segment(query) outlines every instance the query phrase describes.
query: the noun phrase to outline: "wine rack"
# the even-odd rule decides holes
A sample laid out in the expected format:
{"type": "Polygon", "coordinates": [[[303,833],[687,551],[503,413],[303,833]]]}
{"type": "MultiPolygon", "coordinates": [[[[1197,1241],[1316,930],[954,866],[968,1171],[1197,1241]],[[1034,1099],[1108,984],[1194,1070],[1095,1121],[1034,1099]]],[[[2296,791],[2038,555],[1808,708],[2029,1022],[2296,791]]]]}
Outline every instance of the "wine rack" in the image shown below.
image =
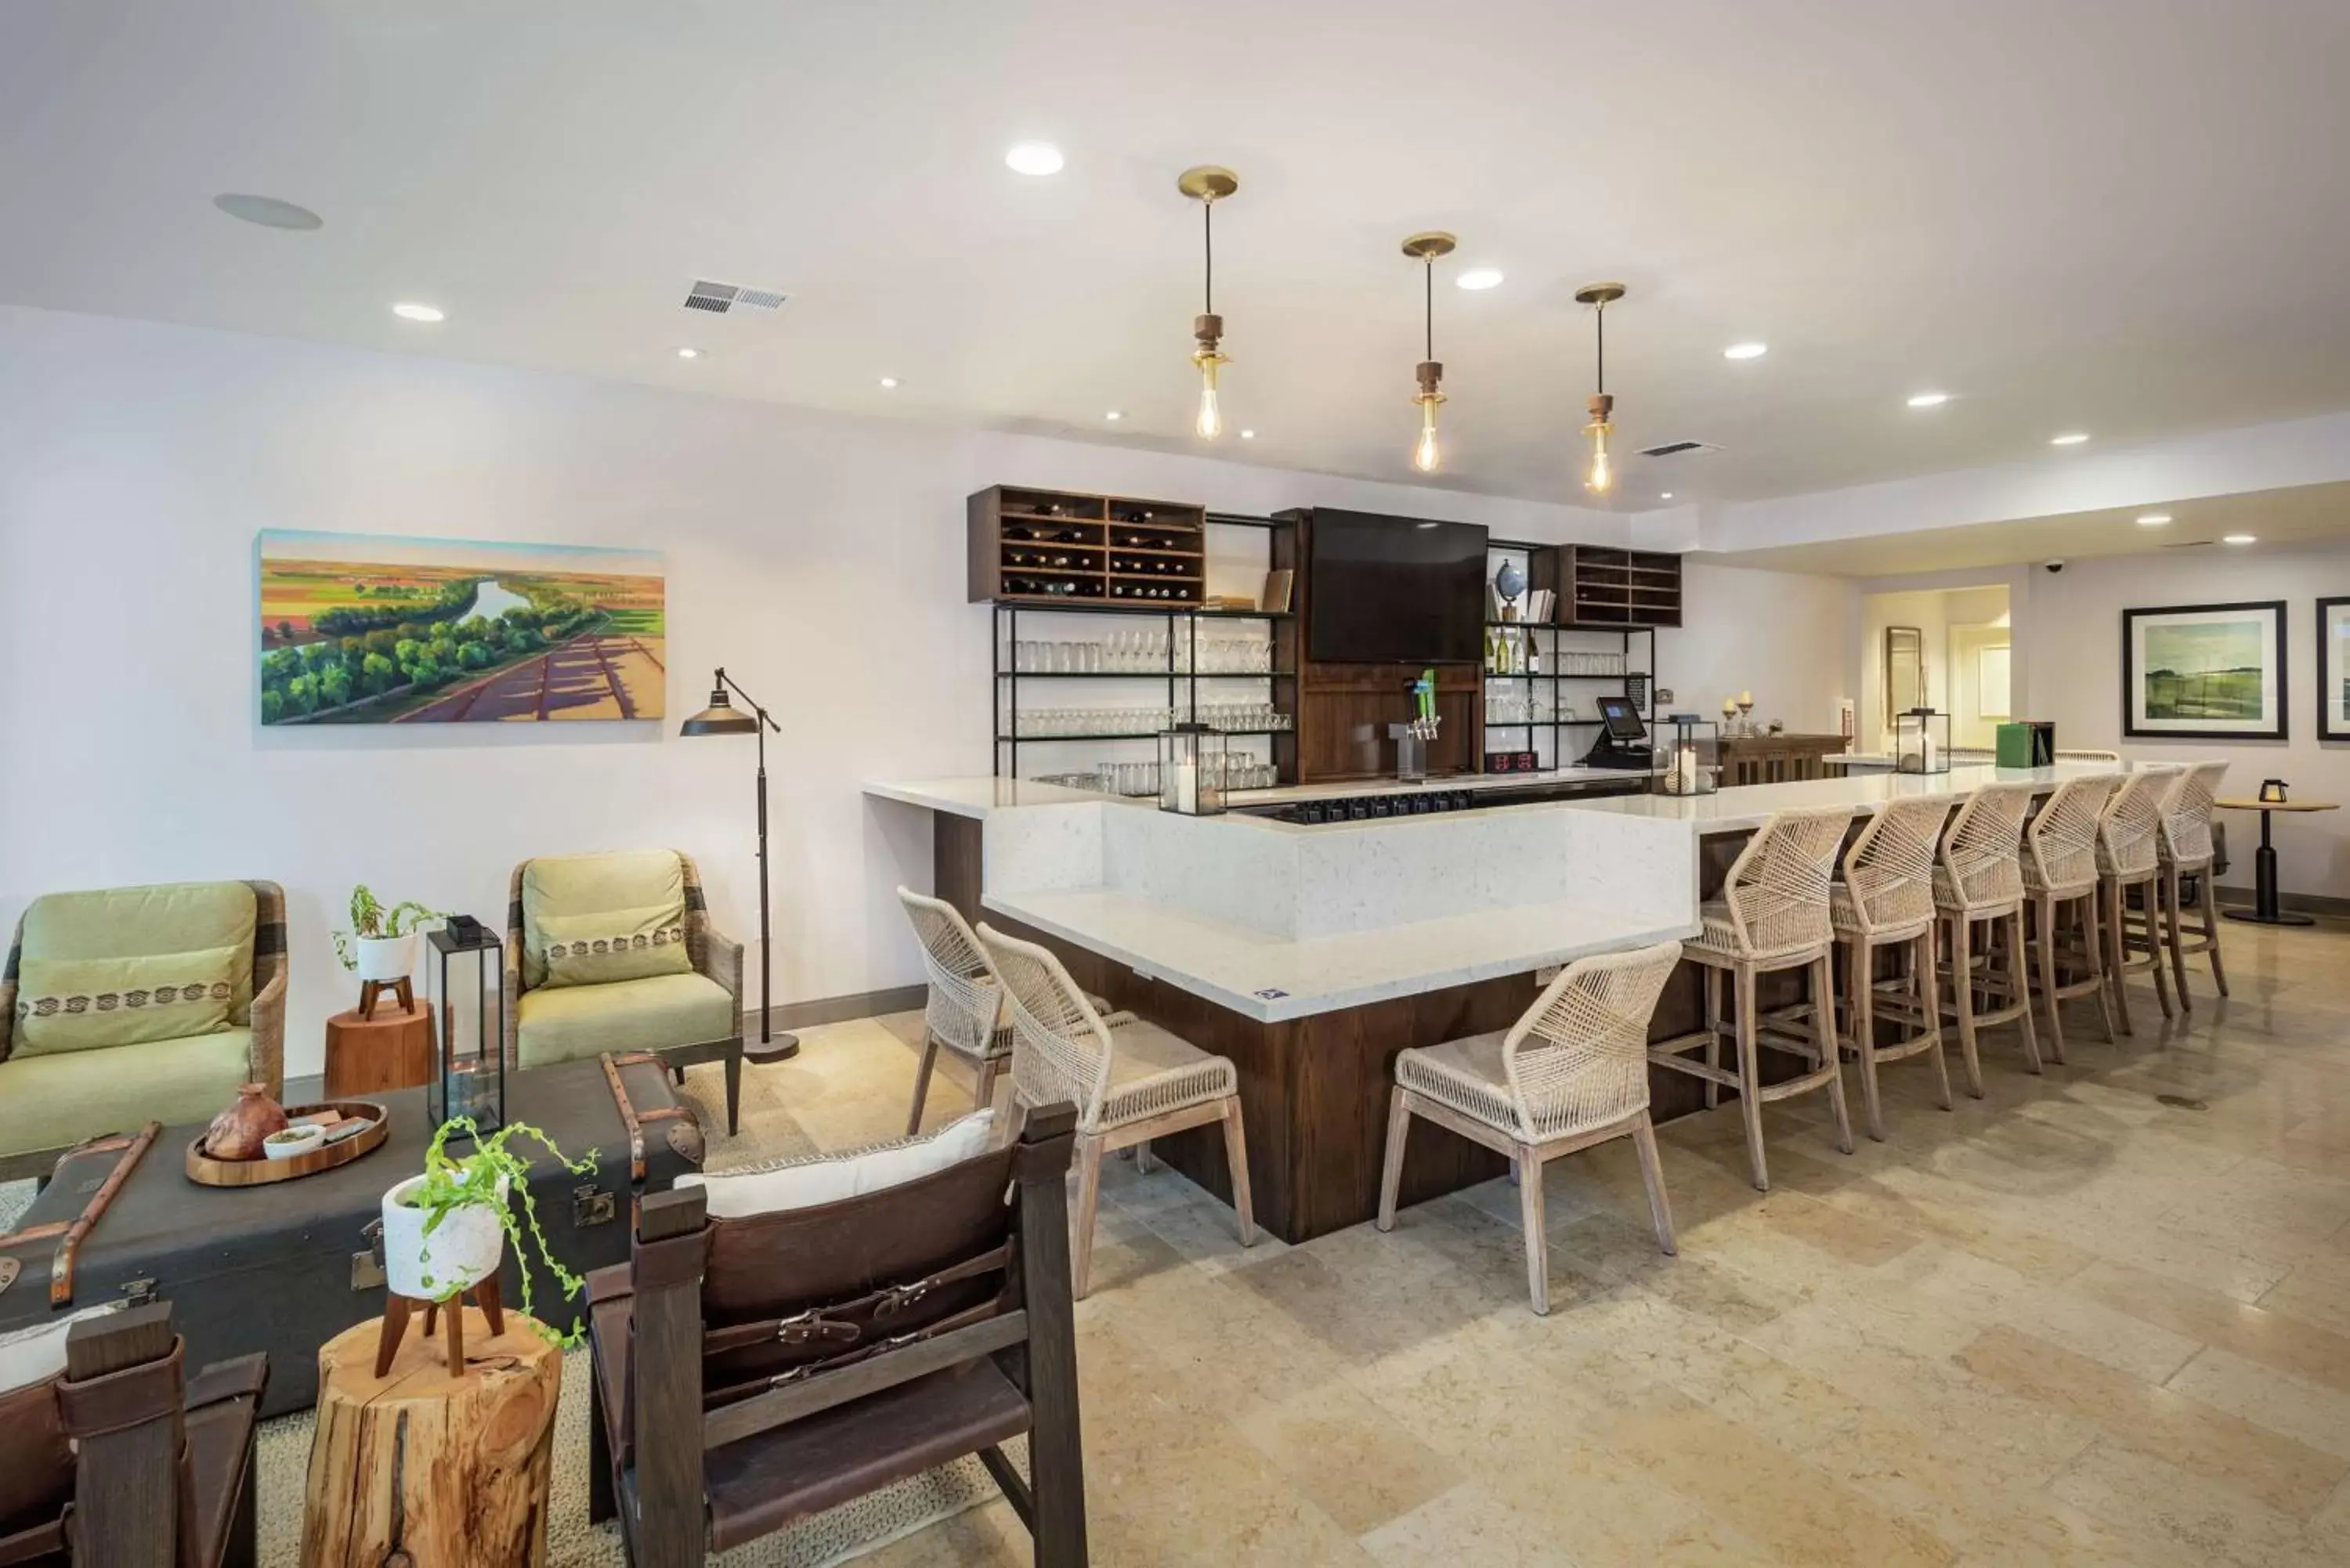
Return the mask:
{"type": "Polygon", "coordinates": [[[1180,610],[1200,607],[1205,592],[1203,508],[1155,501],[994,485],[968,498],[970,601],[1040,604],[1095,601],[1122,608],[1180,610]]]}

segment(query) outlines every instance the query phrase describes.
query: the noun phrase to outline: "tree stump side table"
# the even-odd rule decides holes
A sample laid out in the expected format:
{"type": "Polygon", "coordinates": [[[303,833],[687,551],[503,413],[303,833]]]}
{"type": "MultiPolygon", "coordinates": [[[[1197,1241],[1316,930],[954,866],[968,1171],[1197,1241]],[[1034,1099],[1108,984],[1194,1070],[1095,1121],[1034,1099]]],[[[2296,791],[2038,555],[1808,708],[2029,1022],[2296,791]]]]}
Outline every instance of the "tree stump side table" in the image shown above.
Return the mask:
{"type": "Polygon", "coordinates": [[[321,1348],[317,1424],[309,1462],[300,1561],[306,1568],[421,1568],[463,1564],[494,1568],[544,1568],[555,1427],[563,1357],[521,1313],[504,1313],[504,1333],[494,1336],[477,1310],[452,1307],[464,1314],[465,1375],[450,1376],[441,1338],[409,1333],[384,1376],[374,1376],[380,1323],[373,1319],[345,1331],[321,1348]]]}
{"type": "Polygon", "coordinates": [[[392,1007],[379,1003],[371,1019],[356,1008],[332,1016],[327,1021],[324,1066],[325,1094],[328,1098],[357,1097],[427,1084],[434,1075],[435,1061],[431,1012],[421,1006],[392,1007]]]}

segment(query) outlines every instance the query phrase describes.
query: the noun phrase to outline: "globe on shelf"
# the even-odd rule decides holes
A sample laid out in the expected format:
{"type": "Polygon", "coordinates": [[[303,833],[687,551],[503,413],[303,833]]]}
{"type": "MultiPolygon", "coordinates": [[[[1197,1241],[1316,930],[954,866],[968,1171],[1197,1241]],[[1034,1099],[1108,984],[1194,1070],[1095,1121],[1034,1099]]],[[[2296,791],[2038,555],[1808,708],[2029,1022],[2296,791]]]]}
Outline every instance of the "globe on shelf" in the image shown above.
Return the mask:
{"type": "Polygon", "coordinates": [[[1513,560],[1505,560],[1496,574],[1493,582],[1494,590],[1503,601],[1507,611],[1503,618],[1515,619],[1515,602],[1525,590],[1526,584],[1523,573],[1513,560]]]}

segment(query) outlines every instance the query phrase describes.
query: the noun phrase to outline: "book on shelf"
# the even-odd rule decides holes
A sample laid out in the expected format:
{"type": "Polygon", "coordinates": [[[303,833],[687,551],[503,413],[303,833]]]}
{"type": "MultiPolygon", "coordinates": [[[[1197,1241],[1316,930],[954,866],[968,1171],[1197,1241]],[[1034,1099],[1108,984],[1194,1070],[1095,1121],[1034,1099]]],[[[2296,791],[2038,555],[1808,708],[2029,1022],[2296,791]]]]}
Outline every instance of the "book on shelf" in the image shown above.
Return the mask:
{"type": "Polygon", "coordinates": [[[1295,574],[1292,569],[1275,569],[1266,572],[1260,607],[1264,612],[1278,614],[1287,613],[1291,607],[1295,574]]]}

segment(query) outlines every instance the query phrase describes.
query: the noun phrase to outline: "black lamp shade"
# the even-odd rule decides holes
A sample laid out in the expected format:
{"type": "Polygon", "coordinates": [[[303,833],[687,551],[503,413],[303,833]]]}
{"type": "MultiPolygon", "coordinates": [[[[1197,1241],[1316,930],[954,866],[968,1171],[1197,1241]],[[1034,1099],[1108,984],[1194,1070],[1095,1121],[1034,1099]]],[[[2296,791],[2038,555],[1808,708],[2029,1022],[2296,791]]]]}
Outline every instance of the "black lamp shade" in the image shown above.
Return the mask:
{"type": "Polygon", "coordinates": [[[710,707],[682,722],[681,734],[686,736],[756,733],[759,728],[756,717],[734,708],[724,687],[721,684],[712,690],[710,707]]]}

